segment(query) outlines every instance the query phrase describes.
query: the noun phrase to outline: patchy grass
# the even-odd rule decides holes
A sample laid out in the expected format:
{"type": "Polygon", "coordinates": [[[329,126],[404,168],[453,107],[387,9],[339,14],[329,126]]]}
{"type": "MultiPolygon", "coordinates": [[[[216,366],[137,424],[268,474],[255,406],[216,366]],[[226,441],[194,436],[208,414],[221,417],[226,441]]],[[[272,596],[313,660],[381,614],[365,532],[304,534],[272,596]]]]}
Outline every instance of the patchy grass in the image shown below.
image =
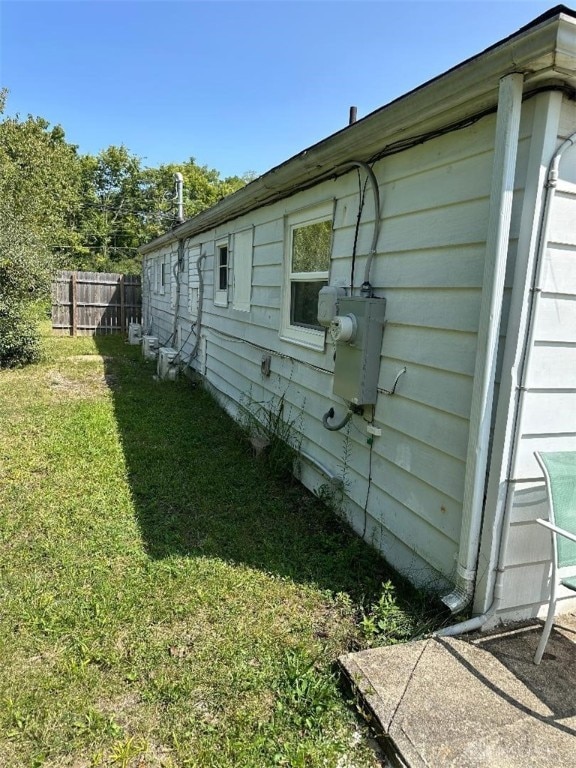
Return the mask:
{"type": "MultiPolygon", "coordinates": [[[[0,751],[2,768],[112,766],[130,768],[316,766],[372,768],[378,757],[339,688],[333,662],[345,650],[374,642],[386,603],[394,601],[389,587],[383,603],[380,586],[393,576],[378,555],[345,528],[319,501],[299,487],[287,487],[264,473],[240,430],[204,391],[185,382],[158,384],[135,348],[114,337],[73,339],[53,337],[41,365],[0,373],[0,595],[2,618],[0,625],[0,751]]],[[[404,613],[410,613],[403,585],[404,613]]]]}

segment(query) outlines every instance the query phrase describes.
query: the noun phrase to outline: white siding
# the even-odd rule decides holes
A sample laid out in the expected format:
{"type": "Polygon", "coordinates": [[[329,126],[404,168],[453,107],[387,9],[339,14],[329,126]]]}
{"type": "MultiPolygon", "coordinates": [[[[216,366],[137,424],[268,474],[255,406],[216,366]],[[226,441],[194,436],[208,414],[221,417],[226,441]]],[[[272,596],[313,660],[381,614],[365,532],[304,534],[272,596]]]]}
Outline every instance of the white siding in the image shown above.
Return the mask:
{"type": "Polygon", "coordinates": [[[233,243],[233,308],[240,311],[250,311],[252,282],[253,231],[253,228],[234,233],[233,243]]]}
{"type": "MultiPolygon", "coordinates": [[[[452,577],[460,532],[463,485],[491,174],[495,119],[492,115],[471,126],[378,162],[374,167],[382,195],[383,221],[371,278],[376,294],[388,299],[375,423],[383,432],[372,444],[372,484],[367,485],[370,451],[365,421],[355,416],[348,432],[330,433],[322,427],[322,415],[332,406],[341,414],[346,405],[332,395],[333,350],[328,342],[323,351],[310,350],[279,338],[283,275],[284,217],[292,212],[335,198],[334,238],[330,279],[349,281],[358,203],[358,179],[355,171],[258,210],[191,240],[191,247],[201,244],[207,256],[203,266],[205,285],[201,334],[207,339],[206,360],[193,362],[194,367],[205,368],[207,380],[224,397],[233,401],[264,400],[284,395],[302,431],[302,450],[346,481],[347,497],[344,507],[353,525],[383,551],[393,564],[418,581],[452,577]],[[215,307],[212,298],[214,241],[249,228],[253,233],[251,297],[247,310],[215,307]],[[269,379],[261,375],[260,362],[265,351],[272,352],[272,371],[269,379]],[[393,398],[385,394],[401,368],[407,367],[393,398]]],[[[374,205],[367,194],[359,231],[354,283],[359,288],[373,231],[374,205]]],[[[169,305],[154,293],[154,329],[163,342],[171,332],[169,305]]],[[[324,482],[315,471],[305,470],[303,480],[316,486],[324,482]]],[[[189,307],[179,303],[184,340],[189,307]]],[[[184,358],[194,342],[193,334],[183,350],[184,358]]]]}
{"type": "Polygon", "coordinates": [[[147,325],[145,331],[159,338],[161,345],[169,344],[173,333],[174,317],[174,310],[172,306],[172,288],[171,283],[174,278],[170,266],[172,258],[172,254],[177,252],[176,244],[170,244],[161,249],[157,254],[151,254],[146,257],[146,262],[150,267],[150,284],[148,292],[150,299],[150,308],[146,307],[144,315],[147,325]],[[161,285],[162,264],[164,264],[165,286],[161,285]]]}
{"type": "MultiPolygon", "coordinates": [[[[551,549],[549,534],[533,521],[538,517],[548,517],[548,511],[541,471],[534,457],[534,450],[576,450],[576,186],[566,180],[576,179],[576,152],[568,150],[561,161],[559,185],[553,202],[549,235],[546,245],[541,281],[536,293],[533,321],[534,325],[533,342],[527,353],[525,384],[517,431],[517,446],[509,480],[512,507],[510,539],[506,554],[505,593],[502,609],[504,617],[535,615],[548,606],[551,549]]],[[[560,128],[569,134],[576,129],[576,110],[571,103],[564,101],[560,128]]],[[[571,594],[566,591],[560,595],[567,597],[571,594]]]]}
{"type": "MultiPolygon", "coordinates": [[[[332,395],[333,350],[329,342],[319,352],[279,338],[284,274],[284,216],[326,200],[335,199],[334,237],[330,281],[350,279],[358,204],[358,179],[355,171],[253,212],[192,239],[190,245],[208,255],[201,267],[205,285],[201,331],[203,353],[191,364],[203,374],[232,413],[249,398],[263,402],[284,395],[302,435],[302,451],[345,481],[346,497],[343,508],[353,526],[384,553],[392,564],[418,582],[452,578],[460,533],[465,466],[492,168],[495,116],[488,116],[474,124],[375,163],[382,201],[382,225],[371,277],[376,295],[387,299],[386,325],[383,338],[378,400],[373,419],[382,432],[369,446],[365,420],[355,416],[348,429],[333,434],[322,427],[322,415],[332,406],[341,415],[346,405],[332,395]],[[244,230],[252,232],[250,301],[218,308],[213,305],[214,242],[244,230]],[[272,354],[271,377],[263,377],[260,366],[263,354],[272,354]],[[401,368],[405,368],[394,396],[386,395],[401,368]]],[[[506,321],[524,202],[524,189],[530,151],[534,102],[528,101],[523,110],[503,325],[506,321]]],[[[574,348],[555,327],[554,338],[539,336],[534,374],[537,390],[561,387],[562,378],[549,367],[557,359],[562,366],[575,359],[574,348]]],[[[556,317],[546,328],[558,326],[558,312],[568,318],[567,297],[556,295],[554,284],[573,268],[572,244],[564,242],[546,271],[546,290],[555,304],[541,316],[556,317]]],[[[518,519],[519,544],[510,559],[510,580],[532,561],[539,574],[547,557],[541,541],[524,547],[529,521],[518,519]]],[[[360,285],[372,236],[374,212],[371,196],[367,194],[358,235],[354,285],[360,285]]],[[[152,293],[153,328],[163,343],[173,330],[169,304],[160,293],[152,293]]],[[[184,360],[195,343],[189,304],[180,302],[184,360]]],[[[302,478],[313,489],[326,481],[314,466],[306,464],[302,478]]],[[[231,279],[236,287],[238,262],[234,253],[231,279]]],[[[559,393],[558,407],[566,407],[564,391],[559,393]]],[[[164,258],[175,248],[167,248],[155,258],[164,258]]],[[[194,271],[185,272],[187,281],[194,271]]]]}

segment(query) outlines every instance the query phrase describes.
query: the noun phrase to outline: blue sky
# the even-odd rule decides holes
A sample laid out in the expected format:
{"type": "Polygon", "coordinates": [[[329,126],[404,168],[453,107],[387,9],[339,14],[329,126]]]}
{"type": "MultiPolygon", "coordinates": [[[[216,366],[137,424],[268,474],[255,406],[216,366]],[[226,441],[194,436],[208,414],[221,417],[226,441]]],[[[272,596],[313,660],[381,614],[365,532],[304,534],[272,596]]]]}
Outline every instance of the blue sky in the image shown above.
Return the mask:
{"type": "Polygon", "coordinates": [[[35,114],[62,125],[68,139],[85,152],[95,153],[111,144],[123,144],[149,166],[195,158],[198,163],[217,169],[224,176],[252,171],[263,172],[346,125],[350,105],[357,105],[359,118],[511,34],[555,4],[550,2],[484,0],[425,1],[265,0],[258,2],[217,0],[198,2],[187,0],[67,0],[0,0],[0,85],[10,88],[7,113],[35,114]]]}

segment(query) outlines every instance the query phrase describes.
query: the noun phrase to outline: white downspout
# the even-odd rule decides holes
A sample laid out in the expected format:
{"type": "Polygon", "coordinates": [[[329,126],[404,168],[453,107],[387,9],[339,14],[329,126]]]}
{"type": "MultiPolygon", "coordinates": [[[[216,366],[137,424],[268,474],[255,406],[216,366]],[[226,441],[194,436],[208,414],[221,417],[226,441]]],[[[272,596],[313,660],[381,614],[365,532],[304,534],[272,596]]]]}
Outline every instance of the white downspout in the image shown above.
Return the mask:
{"type": "MultiPolygon", "coordinates": [[[[546,250],[549,237],[552,205],[558,181],[558,171],[561,158],[564,152],[576,143],[576,131],[563,142],[553,155],[548,168],[543,214],[531,291],[531,304],[529,314],[528,329],[523,346],[520,364],[520,380],[518,388],[518,400],[516,425],[521,425],[522,419],[527,369],[526,364],[529,351],[534,346],[536,308],[540,297],[546,250]]],[[[505,558],[510,532],[510,522],[512,507],[510,495],[508,493],[501,507],[502,524],[500,528],[501,532],[492,602],[486,612],[467,621],[447,627],[434,634],[438,636],[455,636],[479,629],[490,618],[496,613],[501,603],[503,594],[503,578],[505,571],[505,558]]],[[[515,449],[511,450],[509,466],[513,465],[515,449]]],[[[517,445],[516,438],[513,444],[517,445]]]]}
{"type": "Polygon", "coordinates": [[[494,160],[486,247],[486,251],[471,410],[459,552],[454,590],[442,599],[454,614],[462,611],[469,603],[473,595],[481,526],[495,377],[503,294],[508,251],[524,78],[521,73],[511,73],[500,80],[496,126],[494,160]]]}

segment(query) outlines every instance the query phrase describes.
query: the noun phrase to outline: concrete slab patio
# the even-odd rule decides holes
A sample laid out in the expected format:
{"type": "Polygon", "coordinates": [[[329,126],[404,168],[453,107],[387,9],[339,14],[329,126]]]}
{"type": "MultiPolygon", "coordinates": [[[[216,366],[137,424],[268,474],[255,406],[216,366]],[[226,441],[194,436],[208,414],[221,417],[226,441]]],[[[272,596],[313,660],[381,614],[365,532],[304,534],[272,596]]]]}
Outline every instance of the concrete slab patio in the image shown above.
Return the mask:
{"type": "Polygon", "coordinates": [[[493,768],[576,768],[576,614],[557,618],[541,666],[534,665],[532,660],[543,625],[538,622],[455,638],[433,638],[407,644],[369,650],[342,656],[340,663],[383,741],[392,764],[412,768],[477,768],[489,766],[493,768]]]}

